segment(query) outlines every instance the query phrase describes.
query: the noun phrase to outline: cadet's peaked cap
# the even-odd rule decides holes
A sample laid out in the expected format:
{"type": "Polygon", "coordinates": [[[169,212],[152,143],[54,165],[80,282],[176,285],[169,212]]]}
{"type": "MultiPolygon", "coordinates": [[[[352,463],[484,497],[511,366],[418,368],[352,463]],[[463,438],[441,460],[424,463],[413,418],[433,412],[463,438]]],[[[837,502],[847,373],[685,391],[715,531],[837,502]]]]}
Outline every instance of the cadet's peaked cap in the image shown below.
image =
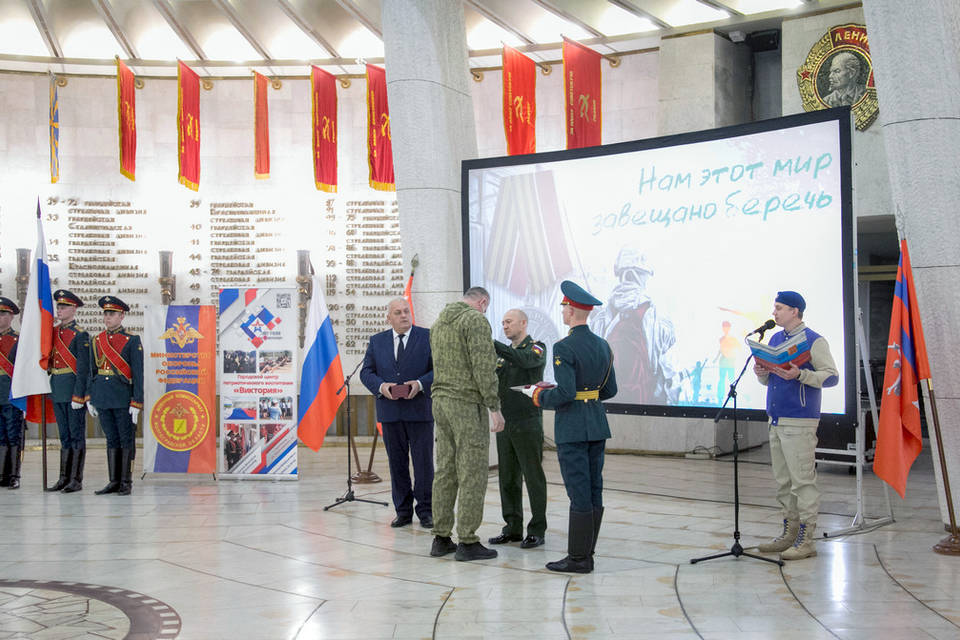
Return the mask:
{"type": "Polygon", "coordinates": [[[125,312],[129,311],[129,306],[117,297],[107,295],[109,296],[104,296],[99,299],[98,304],[104,311],[116,311],[125,312]]]}
{"type": "Polygon", "coordinates": [[[580,286],[571,281],[566,280],[561,283],[561,292],[565,295],[560,305],[569,305],[579,309],[590,310],[595,306],[599,306],[603,303],[593,296],[580,286]]]}
{"type": "Polygon", "coordinates": [[[20,313],[19,307],[11,300],[8,298],[0,296],[0,312],[8,312],[16,315],[20,313]]]}
{"type": "Polygon", "coordinates": [[[775,300],[775,301],[798,309],[801,313],[805,310],[806,304],[804,299],[798,292],[792,291],[779,291],[775,300]]]}
{"type": "Polygon", "coordinates": [[[81,299],[69,290],[59,289],[53,293],[55,304],[73,305],[72,306],[80,307],[84,304],[81,299]]]}

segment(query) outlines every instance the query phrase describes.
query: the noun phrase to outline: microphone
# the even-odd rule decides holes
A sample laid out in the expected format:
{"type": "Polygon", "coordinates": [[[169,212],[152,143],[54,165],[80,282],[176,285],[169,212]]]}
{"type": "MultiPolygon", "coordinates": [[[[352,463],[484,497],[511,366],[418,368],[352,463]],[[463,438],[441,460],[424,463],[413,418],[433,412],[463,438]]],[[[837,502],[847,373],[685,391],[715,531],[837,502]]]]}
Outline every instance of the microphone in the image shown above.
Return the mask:
{"type": "Polygon", "coordinates": [[[769,319],[759,327],[747,334],[747,337],[754,334],[762,334],[766,331],[775,328],[776,324],[773,319],[769,319]]]}

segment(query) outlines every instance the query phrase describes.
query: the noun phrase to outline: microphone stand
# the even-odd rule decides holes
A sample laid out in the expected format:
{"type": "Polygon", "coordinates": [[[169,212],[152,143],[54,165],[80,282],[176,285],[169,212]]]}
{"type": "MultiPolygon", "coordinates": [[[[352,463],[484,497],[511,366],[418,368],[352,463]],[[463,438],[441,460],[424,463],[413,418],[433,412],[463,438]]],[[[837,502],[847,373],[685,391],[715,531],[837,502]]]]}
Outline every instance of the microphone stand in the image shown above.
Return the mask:
{"type": "Polygon", "coordinates": [[[359,498],[355,497],[352,485],[352,466],[351,453],[353,449],[352,428],[350,395],[350,384],[351,380],[362,364],[362,360],[357,363],[354,369],[345,379],[342,385],[337,391],[337,396],[346,387],[347,419],[347,429],[348,437],[347,456],[348,460],[347,477],[347,489],[345,493],[333,503],[324,507],[324,512],[346,502],[351,502],[355,501],[388,506],[387,502],[359,498]]]}
{"type": "MultiPolygon", "coordinates": [[[[695,564],[701,561],[706,561],[729,556],[737,558],[743,556],[772,563],[782,567],[785,563],[779,559],[773,559],[745,552],[740,542],[741,534],[739,528],[739,484],[738,461],[739,448],[738,443],[739,437],[737,415],[737,386],[744,374],[753,356],[751,352],[737,378],[731,383],[727,397],[723,405],[719,410],[714,420],[715,424],[720,421],[729,401],[733,399],[733,451],[734,473],[734,541],[730,551],[703,557],[691,559],[690,563],[695,564]]],[[[761,329],[759,332],[761,341],[766,329],[761,329]]]]}

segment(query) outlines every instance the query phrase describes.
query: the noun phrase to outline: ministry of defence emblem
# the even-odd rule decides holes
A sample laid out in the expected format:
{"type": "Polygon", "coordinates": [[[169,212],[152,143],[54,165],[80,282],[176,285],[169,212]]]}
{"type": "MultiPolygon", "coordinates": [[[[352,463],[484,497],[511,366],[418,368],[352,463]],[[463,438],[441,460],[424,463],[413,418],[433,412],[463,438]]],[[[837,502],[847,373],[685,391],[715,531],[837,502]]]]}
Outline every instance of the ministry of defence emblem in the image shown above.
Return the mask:
{"type": "Polygon", "coordinates": [[[150,427],[159,444],[173,451],[189,451],[198,446],[203,441],[210,429],[211,423],[209,412],[200,397],[186,390],[174,390],[166,393],[155,403],[150,416],[150,427]]]}
{"type": "Polygon", "coordinates": [[[189,322],[186,322],[186,318],[181,316],[177,318],[177,323],[168,328],[159,338],[162,340],[170,339],[181,349],[198,339],[204,338],[197,330],[191,327],[189,322]]]}
{"type": "Polygon", "coordinates": [[[840,106],[850,106],[854,115],[856,128],[862,131],[868,128],[876,119],[878,112],[878,104],[873,71],[865,25],[846,24],[831,28],[811,49],[805,61],[797,71],[798,86],[803,106],[806,111],[811,111],[840,106]]]}

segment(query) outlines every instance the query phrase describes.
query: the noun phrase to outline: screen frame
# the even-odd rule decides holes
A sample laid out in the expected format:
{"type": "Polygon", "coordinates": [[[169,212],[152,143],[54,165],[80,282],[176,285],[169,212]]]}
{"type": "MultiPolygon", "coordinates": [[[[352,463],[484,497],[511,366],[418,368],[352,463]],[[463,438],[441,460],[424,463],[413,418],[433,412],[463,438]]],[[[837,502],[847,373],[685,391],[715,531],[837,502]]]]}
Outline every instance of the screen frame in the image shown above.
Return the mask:
{"type": "MultiPolygon", "coordinates": [[[[462,271],[464,290],[473,285],[470,281],[470,250],[469,173],[474,170],[508,166],[543,164],[712,141],[833,121],[838,125],[840,163],[841,245],[842,282],[844,342],[848,347],[837,362],[844,374],[844,413],[822,413],[820,425],[829,426],[851,426],[857,424],[859,415],[856,326],[857,293],[854,280],[856,269],[853,232],[851,110],[844,106],[719,128],[583,148],[519,155],[463,160],[461,166],[461,219],[462,271]]],[[[709,407],[642,405],[604,402],[607,413],[615,414],[704,419],[730,415],[733,403],[728,403],[725,410],[709,407]]],[[[767,421],[767,412],[757,409],[739,409],[737,418],[767,421]]],[[[839,357],[834,347],[833,356],[839,357]]]]}

